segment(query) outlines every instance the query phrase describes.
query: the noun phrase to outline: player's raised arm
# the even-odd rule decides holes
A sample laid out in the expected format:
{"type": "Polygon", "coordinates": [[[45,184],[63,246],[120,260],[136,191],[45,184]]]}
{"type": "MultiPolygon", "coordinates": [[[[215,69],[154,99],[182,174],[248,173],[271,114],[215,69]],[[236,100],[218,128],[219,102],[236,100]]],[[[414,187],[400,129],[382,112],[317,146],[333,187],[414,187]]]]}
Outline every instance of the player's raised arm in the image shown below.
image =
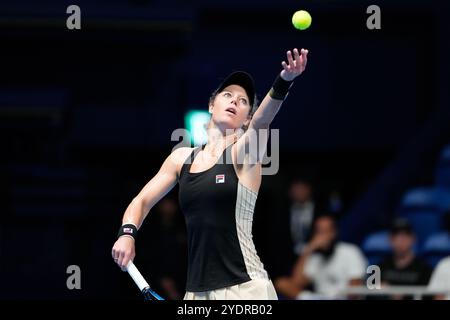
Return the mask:
{"type": "Polygon", "coordinates": [[[273,120],[293,83],[293,80],[298,76],[303,73],[306,67],[308,50],[302,48],[300,53],[296,47],[293,52],[289,51],[287,53],[287,62],[282,60],[282,71],[276,79],[272,87],[261,103],[253,116],[249,126],[249,128],[259,129],[268,127],[273,120]]]}
{"type": "Polygon", "coordinates": [[[307,62],[308,49],[303,49],[299,52],[296,47],[292,52],[287,50],[287,61],[282,61],[282,70],[275,80],[271,88],[251,118],[247,131],[239,140],[237,144],[237,151],[240,158],[244,153],[250,158],[249,163],[255,164],[260,162],[266,152],[267,142],[269,136],[267,130],[278,112],[292,85],[295,78],[304,72],[307,62]],[[247,146],[253,143],[258,146],[257,154],[248,154],[246,150],[253,150],[247,146]],[[254,142],[257,138],[257,143],[254,142]]]}

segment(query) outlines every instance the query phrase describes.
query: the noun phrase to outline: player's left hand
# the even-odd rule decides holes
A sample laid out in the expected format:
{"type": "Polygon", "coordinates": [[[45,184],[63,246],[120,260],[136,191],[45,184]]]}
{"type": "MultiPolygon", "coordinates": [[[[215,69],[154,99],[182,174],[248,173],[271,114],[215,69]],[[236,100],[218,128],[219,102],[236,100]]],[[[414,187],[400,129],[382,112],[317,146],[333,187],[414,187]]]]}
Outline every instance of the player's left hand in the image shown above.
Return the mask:
{"type": "Polygon", "coordinates": [[[282,65],[283,69],[280,75],[284,80],[289,81],[293,80],[302,73],[303,73],[306,67],[308,50],[302,48],[300,53],[296,47],[291,53],[290,49],[287,53],[287,59],[288,63],[282,60],[282,65]]]}

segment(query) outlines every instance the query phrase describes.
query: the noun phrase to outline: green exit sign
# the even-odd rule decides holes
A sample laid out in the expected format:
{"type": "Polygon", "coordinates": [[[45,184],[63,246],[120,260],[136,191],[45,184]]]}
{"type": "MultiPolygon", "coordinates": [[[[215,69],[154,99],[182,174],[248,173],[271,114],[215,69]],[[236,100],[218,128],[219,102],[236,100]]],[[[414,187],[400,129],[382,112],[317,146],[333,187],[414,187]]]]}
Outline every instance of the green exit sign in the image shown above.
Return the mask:
{"type": "Polygon", "coordinates": [[[185,127],[188,131],[190,135],[191,139],[191,143],[197,146],[205,144],[207,141],[207,133],[206,129],[209,122],[211,116],[208,111],[200,110],[190,110],[185,116],[185,127]]]}

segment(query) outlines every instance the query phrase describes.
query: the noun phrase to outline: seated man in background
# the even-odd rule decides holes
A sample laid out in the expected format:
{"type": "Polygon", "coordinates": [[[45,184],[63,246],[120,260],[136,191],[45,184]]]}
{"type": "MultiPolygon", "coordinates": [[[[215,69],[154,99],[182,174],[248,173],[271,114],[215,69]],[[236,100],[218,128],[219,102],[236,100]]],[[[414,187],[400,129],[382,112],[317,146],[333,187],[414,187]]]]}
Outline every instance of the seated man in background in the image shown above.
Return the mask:
{"type": "MultiPolygon", "coordinates": [[[[414,286],[427,285],[429,281],[431,273],[431,269],[423,260],[416,256],[414,249],[414,245],[416,240],[414,232],[408,220],[401,218],[394,221],[390,229],[390,241],[392,248],[392,255],[386,259],[380,264],[381,276],[382,285],[389,285],[414,286]]],[[[407,299],[407,297],[397,295],[392,297],[395,299],[407,299]]]]}
{"type": "Polygon", "coordinates": [[[355,245],[338,241],[337,238],[338,231],[334,217],[330,215],[323,215],[316,218],[313,225],[313,234],[311,240],[305,247],[302,254],[298,259],[294,267],[290,277],[281,277],[275,280],[275,286],[280,295],[292,299],[304,299],[313,298],[328,299],[338,297],[340,292],[352,285],[362,285],[366,275],[366,269],[367,263],[365,258],[360,249],[355,245]],[[314,295],[306,290],[311,284],[314,289],[314,295]]]}

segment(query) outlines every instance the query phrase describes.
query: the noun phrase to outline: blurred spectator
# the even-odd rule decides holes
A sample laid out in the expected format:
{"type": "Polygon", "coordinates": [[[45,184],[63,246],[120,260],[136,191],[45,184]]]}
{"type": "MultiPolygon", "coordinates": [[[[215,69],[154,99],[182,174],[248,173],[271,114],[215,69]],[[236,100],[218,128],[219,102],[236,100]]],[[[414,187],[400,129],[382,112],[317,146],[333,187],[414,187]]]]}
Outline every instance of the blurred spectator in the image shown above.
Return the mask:
{"type": "Polygon", "coordinates": [[[311,240],[305,247],[302,254],[298,259],[294,267],[290,277],[281,277],[275,280],[275,285],[278,291],[281,295],[291,299],[318,298],[332,298],[337,296],[340,291],[344,290],[350,285],[361,285],[366,274],[367,261],[358,247],[352,244],[342,242],[337,240],[338,232],[335,219],[332,215],[323,215],[318,217],[314,222],[313,236],[311,240]],[[306,290],[311,284],[315,294],[311,295],[311,292],[306,290]]]}
{"type": "Polygon", "coordinates": [[[293,244],[293,250],[296,255],[300,255],[307,241],[314,218],[317,207],[313,199],[312,193],[313,193],[311,184],[306,179],[296,179],[291,184],[289,190],[289,196],[290,202],[289,213],[290,231],[293,244]]]}
{"type": "Polygon", "coordinates": [[[427,288],[432,291],[447,291],[447,293],[438,294],[434,296],[435,299],[442,300],[447,299],[445,300],[450,300],[450,256],[441,260],[436,267],[431,275],[431,279],[427,288]]]}
{"type": "MultiPolygon", "coordinates": [[[[428,287],[429,290],[436,291],[447,291],[447,293],[438,294],[434,296],[435,299],[442,300],[447,299],[445,300],[450,300],[450,255],[448,257],[441,259],[433,271],[431,277],[428,287]]],[[[443,215],[443,222],[445,230],[450,234],[450,211],[443,215]]]]}
{"type": "MultiPolygon", "coordinates": [[[[381,280],[383,285],[400,285],[404,286],[413,285],[427,285],[431,274],[431,269],[423,260],[416,256],[414,249],[414,245],[416,240],[414,232],[408,220],[404,218],[399,218],[394,221],[390,229],[390,241],[392,248],[392,255],[386,259],[380,264],[381,274],[381,280]]],[[[412,297],[393,296],[394,299],[407,299],[412,297]]]]}

